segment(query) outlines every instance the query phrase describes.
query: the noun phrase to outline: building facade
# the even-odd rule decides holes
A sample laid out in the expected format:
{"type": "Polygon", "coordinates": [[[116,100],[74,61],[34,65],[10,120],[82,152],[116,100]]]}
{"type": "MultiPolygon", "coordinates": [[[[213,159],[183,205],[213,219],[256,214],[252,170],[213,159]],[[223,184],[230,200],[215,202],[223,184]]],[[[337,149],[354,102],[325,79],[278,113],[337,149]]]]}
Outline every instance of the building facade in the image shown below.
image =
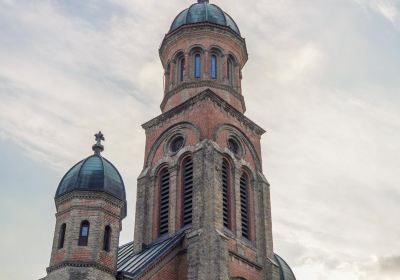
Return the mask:
{"type": "Polygon", "coordinates": [[[159,53],[164,71],[164,95],[161,104],[161,115],[142,125],[146,135],[144,167],[137,181],[136,211],[134,241],[118,248],[118,239],[122,220],[126,215],[125,188],[121,177],[111,163],[102,157],[101,132],[96,137],[97,142],[93,147],[95,154],[75,165],[62,179],[56,194],[57,218],[52,254],[47,279],[162,279],[197,280],[220,279],[291,280],[295,278],[290,268],[273,250],[270,193],[270,185],[262,173],[261,136],[265,131],[244,115],[246,108],[241,86],[242,70],[248,58],[246,43],[233,19],[218,6],[200,0],[178,14],[162,42],[159,53]]]}

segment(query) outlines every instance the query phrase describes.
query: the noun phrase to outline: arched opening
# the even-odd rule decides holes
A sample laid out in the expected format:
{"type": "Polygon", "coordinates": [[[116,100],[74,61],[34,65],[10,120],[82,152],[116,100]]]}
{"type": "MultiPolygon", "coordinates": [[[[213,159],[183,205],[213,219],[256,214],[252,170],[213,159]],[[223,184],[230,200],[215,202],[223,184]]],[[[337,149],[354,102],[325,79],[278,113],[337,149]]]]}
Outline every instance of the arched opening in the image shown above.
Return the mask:
{"type": "Polygon", "coordinates": [[[111,235],[111,228],[108,224],[105,228],[104,232],[103,249],[103,250],[108,252],[110,251],[111,235]]]}
{"type": "Polygon", "coordinates": [[[233,85],[234,83],[234,62],[232,57],[230,56],[229,55],[227,62],[227,77],[230,84],[233,85]]]}
{"type": "Polygon", "coordinates": [[[216,80],[218,77],[218,61],[217,56],[216,54],[212,54],[211,57],[211,79],[216,80]]]}
{"type": "Polygon", "coordinates": [[[194,75],[195,79],[200,79],[201,77],[201,57],[200,53],[196,53],[194,56],[194,75]]]}
{"type": "Polygon", "coordinates": [[[231,177],[230,166],[227,160],[223,158],[222,165],[222,176],[221,181],[222,185],[223,213],[223,226],[229,229],[232,230],[232,204],[231,200],[232,198],[231,177]]]}
{"type": "Polygon", "coordinates": [[[240,195],[241,217],[241,223],[242,237],[247,238],[245,239],[250,239],[250,223],[249,202],[249,181],[248,176],[244,171],[240,178],[240,195]]]}
{"type": "Polygon", "coordinates": [[[90,225],[88,221],[86,220],[84,221],[82,221],[80,228],[79,234],[78,245],[79,246],[86,246],[88,245],[89,229],[90,225]]]}
{"type": "Polygon", "coordinates": [[[64,247],[65,236],[66,230],[66,225],[67,224],[63,223],[60,228],[59,234],[58,245],[58,249],[60,249],[64,247]]]}
{"type": "Polygon", "coordinates": [[[185,58],[183,55],[179,57],[178,62],[178,80],[179,82],[183,82],[184,81],[185,69],[186,65],[185,58]]]}
{"type": "Polygon", "coordinates": [[[166,234],[168,234],[169,218],[169,195],[170,179],[170,175],[168,169],[169,168],[164,168],[160,171],[159,176],[159,230],[159,236],[166,234]]]}
{"type": "Polygon", "coordinates": [[[184,227],[192,224],[192,213],[193,191],[193,161],[191,157],[187,157],[182,163],[182,174],[181,172],[182,180],[182,226],[184,227]]]}

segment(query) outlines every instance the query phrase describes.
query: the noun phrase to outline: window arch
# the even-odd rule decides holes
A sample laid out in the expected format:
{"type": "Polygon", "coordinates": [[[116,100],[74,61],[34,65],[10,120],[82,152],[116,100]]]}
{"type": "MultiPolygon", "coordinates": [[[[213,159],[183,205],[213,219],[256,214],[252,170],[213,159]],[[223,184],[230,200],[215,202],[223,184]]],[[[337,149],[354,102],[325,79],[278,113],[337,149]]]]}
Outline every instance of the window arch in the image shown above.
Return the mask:
{"type": "Polygon", "coordinates": [[[169,195],[170,179],[170,175],[168,169],[169,168],[164,168],[160,171],[159,176],[159,235],[168,234],[169,216],[169,195]]]}
{"type": "Polygon", "coordinates": [[[79,246],[87,246],[88,244],[89,231],[90,223],[86,220],[84,221],[82,221],[80,228],[79,234],[78,245],[79,246]]]}
{"type": "Polygon", "coordinates": [[[182,226],[189,226],[192,222],[192,213],[193,191],[193,161],[190,156],[183,161],[182,166],[182,222],[182,226]]]}
{"type": "Polygon", "coordinates": [[[233,85],[234,79],[234,61],[232,57],[230,56],[229,55],[227,62],[227,77],[230,84],[233,85]]]}
{"type": "Polygon", "coordinates": [[[60,228],[59,234],[58,245],[58,249],[60,249],[64,247],[65,236],[66,230],[66,223],[63,223],[60,228]]]}
{"type": "Polygon", "coordinates": [[[247,239],[250,239],[250,226],[249,199],[249,181],[248,176],[244,171],[240,178],[240,195],[241,217],[241,222],[242,236],[247,239]]]}
{"type": "Polygon", "coordinates": [[[103,249],[105,251],[109,252],[110,250],[111,237],[111,233],[112,231],[110,226],[108,224],[105,228],[104,232],[103,249]]]}
{"type": "Polygon", "coordinates": [[[183,82],[184,80],[185,70],[186,66],[185,57],[182,55],[181,55],[178,60],[178,81],[183,82]]]}
{"type": "Polygon", "coordinates": [[[223,158],[222,165],[222,176],[221,180],[222,184],[223,212],[223,226],[231,230],[232,230],[232,221],[231,212],[232,214],[231,207],[231,196],[232,198],[231,189],[231,177],[230,166],[227,160],[223,158]]]}
{"type": "Polygon", "coordinates": [[[211,57],[211,66],[210,64],[211,68],[210,68],[211,70],[211,79],[216,80],[218,77],[218,61],[217,56],[216,54],[212,54],[211,57]]]}
{"type": "Polygon", "coordinates": [[[195,79],[200,79],[201,77],[201,54],[199,53],[195,53],[194,58],[194,75],[195,79]]]}

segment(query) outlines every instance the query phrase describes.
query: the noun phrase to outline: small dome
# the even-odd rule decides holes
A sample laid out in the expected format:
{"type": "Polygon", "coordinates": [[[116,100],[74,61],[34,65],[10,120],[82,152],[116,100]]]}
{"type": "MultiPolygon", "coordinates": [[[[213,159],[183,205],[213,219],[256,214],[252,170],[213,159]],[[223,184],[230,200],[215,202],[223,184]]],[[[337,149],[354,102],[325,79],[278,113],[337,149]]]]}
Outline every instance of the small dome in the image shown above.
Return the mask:
{"type": "Polygon", "coordinates": [[[296,278],[293,272],[289,266],[279,255],[275,254],[274,253],[274,258],[279,266],[280,274],[280,280],[296,280],[296,278]]]}
{"type": "Polygon", "coordinates": [[[228,27],[240,36],[240,32],[238,27],[232,18],[220,8],[216,5],[207,3],[209,1],[198,0],[198,3],[193,4],[188,8],[182,11],[174,20],[169,31],[170,32],[175,30],[184,25],[189,24],[197,23],[208,22],[216,24],[223,26],[228,27]]]}
{"type": "Polygon", "coordinates": [[[126,201],[125,187],[121,176],[118,171],[113,165],[113,164],[99,154],[94,154],[76,164],[65,174],[60,183],[56,192],[55,198],[59,198],[65,194],[75,190],[82,191],[98,191],[107,193],[123,201],[126,201]]]}

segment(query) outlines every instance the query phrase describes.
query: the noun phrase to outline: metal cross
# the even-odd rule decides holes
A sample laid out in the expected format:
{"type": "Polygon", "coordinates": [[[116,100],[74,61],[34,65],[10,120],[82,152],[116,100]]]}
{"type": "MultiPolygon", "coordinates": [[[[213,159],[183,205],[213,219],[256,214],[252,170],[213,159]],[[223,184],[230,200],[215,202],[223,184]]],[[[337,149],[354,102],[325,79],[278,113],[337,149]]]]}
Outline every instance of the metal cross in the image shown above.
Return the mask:
{"type": "Polygon", "coordinates": [[[103,135],[101,131],[98,132],[98,133],[94,135],[95,137],[96,143],[97,145],[101,145],[101,141],[105,141],[104,135],[103,135]]]}

